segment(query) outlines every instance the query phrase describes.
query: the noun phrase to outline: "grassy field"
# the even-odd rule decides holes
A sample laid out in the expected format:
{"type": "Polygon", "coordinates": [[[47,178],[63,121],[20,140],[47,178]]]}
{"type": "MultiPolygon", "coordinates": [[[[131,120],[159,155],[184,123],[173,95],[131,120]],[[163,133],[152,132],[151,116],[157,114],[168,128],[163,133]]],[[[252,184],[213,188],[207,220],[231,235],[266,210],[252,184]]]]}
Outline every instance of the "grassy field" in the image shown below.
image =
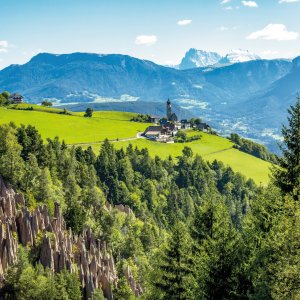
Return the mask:
{"type": "MultiPolygon", "coordinates": [[[[170,154],[174,157],[181,155],[183,149],[186,145],[192,149],[194,154],[199,154],[205,159],[211,162],[216,159],[222,161],[225,165],[229,165],[234,171],[244,174],[247,178],[251,178],[258,184],[266,185],[269,181],[269,170],[271,164],[260,159],[258,159],[248,154],[242,152],[236,149],[232,148],[233,144],[227,139],[202,133],[202,140],[188,143],[182,143],[168,144],[153,142],[145,139],[141,139],[130,141],[122,141],[114,143],[114,146],[118,149],[124,147],[126,148],[130,143],[135,147],[136,145],[139,149],[144,148],[148,148],[151,155],[153,156],[157,155],[162,158],[167,158],[170,154]]],[[[92,145],[94,152],[99,153],[101,145],[92,145]]]]}
{"type": "Polygon", "coordinates": [[[83,117],[83,113],[75,113],[72,115],[67,115],[37,111],[17,110],[0,108],[0,124],[8,123],[12,121],[18,125],[23,124],[31,124],[36,127],[44,138],[59,136],[60,138],[65,140],[68,144],[91,143],[102,141],[106,138],[112,140],[136,137],[137,132],[143,131],[150,124],[130,122],[130,120],[134,114],[130,113],[108,112],[110,111],[100,112],[94,112],[92,119],[83,117]]]}
{"type": "MultiPolygon", "coordinates": [[[[96,153],[99,153],[102,141],[106,138],[111,140],[135,138],[137,133],[144,131],[149,124],[131,122],[130,120],[135,114],[131,113],[102,111],[94,113],[92,118],[87,118],[83,117],[83,113],[73,113],[70,115],[59,114],[62,110],[50,108],[46,108],[30,104],[34,110],[21,110],[0,108],[0,124],[14,122],[18,125],[23,124],[31,124],[37,128],[44,138],[59,136],[61,140],[64,139],[67,144],[81,144],[85,147],[91,145],[96,153]]],[[[270,164],[264,161],[232,148],[233,144],[228,139],[203,133],[201,133],[201,140],[183,144],[182,143],[168,144],[154,142],[143,139],[139,139],[127,141],[120,141],[113,143],[116,148],[126,147],[131,143],[139,148],[148,148],[152,156],[159,155],[162,159],[171,155],[174,157],[180,156],[185,145],[192,148],[193,152],[200,155],[209,161],[218,160],[222,161],[226,165],[231,166],[233,170],[242,173],[248,178],[253,178],[259,184],[267,184],[269,180],[269,172],[270,164]]],[[[19,108],[25,109],[27,104],[22,104],[19,108]]],[[[200,133],[188,132],[189,136],[200,133]]]]}
{"type": "MultiPolygon", "coordinates": [[[[52,113],[62,113],[63,111],[63,109],[60,109],[51,107],[47,107],[39,105],[33,104],[22,103],[20,104],[12,104],[7,108],[19,110],[24,110],[28,109],[28,110],[32,108],[32,110],[36,111],[52,113]]],[[[72,114],[74,113],[70,112],[68,112],[72,114]]]]}

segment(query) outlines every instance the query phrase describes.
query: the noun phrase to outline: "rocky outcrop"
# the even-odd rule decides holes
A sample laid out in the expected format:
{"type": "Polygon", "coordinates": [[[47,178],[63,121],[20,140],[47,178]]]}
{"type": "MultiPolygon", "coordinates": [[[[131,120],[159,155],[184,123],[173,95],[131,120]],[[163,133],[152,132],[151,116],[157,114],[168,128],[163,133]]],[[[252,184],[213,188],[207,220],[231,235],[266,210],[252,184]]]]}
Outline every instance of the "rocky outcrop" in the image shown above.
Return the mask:
{"type": "Polygon", "coordinates": [[[134,214],[130,207],[127,205],[120,204],[114,205],[114,206],[107,202],[106,201],[105,206],[106,210],[108,211],[112,211],[114,209],[118,210],[118,211],[127,215],[130,215],[134,217],[134,214]]]}
{"type": "Polygon", "coordinates": [[[117,278],[115,266],[113,258],[111,254],[108,250],[105,242],[95,239],[90,229],[86,230],[79,236],[72,234],[71,230],[66,230],[66,225],[61,213],[59,204],[55,203],[54,217],[51,217],[46,206],[37,207],[34,211],[29,211],[21,194],[16,194],[12,188],[6,186],[0,177],[0,281],[2,281],[6,270],[8,266],[15,263],[17,259],[17,249],[19,242],[24,246],[37,247],[40,251],[39,259],[42,265],[51,269],[56,272],[66,269],[72,272],[78,271],[81,283],[85,293],[86,298],[90,297],[92,292],[96,288],[102,288],[104,294],[107,299],[113,299],[112,288],[117,283],[117,278]]]}
{"type": "Polygon", "coordinates": [[[142,294],[143,294],[143,291],[140,285],[137,283],[136,282],[132,274],[130,267],[127,265],[126,267],[125,265],[124,272],[125,276],[131,289],[135,295],[137,297],[142,294]]]}

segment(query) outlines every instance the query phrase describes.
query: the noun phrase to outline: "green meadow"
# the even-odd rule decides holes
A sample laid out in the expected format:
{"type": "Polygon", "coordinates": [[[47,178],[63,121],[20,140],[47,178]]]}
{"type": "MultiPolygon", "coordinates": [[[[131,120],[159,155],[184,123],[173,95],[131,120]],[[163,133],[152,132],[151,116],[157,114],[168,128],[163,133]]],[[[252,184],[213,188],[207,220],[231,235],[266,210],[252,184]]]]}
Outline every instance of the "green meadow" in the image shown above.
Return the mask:
{"type": "MultiPolygon", "coordinates": [[[[7,123],[12,121],[18,125],[23,124],[30,124],[36,127],[44,138],[52,138],[58,136],[68,144],[93,143],[102,141],[107,138],[113,140],[136,137],[137,132],[144,131],[149,124],[131,122],[130,120],[134,115],[133,113],[105,112],[94,112],[92,119],[83,117],[84,113],[73,113],[70,115],[59,114],[60,110],[57,110],[57,113],[53,113],[52,108],[49,108],[50,112],[35,110],[21,110],[0,108],[0,124],[7,123]]],[[[48,110],[48,108],[42,108],[40,109],[48,110]]]]}
{"type": "MultiPolygon", "coordinates": [[[[179,143],[169,144],[159,143],[143,139],[141,139],[130,141],[122,141],[114,143],[114,146],[118,149],[123,147],[127,147],[130,143],[135,147],[142,148],[148,148],[150,155],[154,156],[156,155],[162,158],[166,158],[170,155],[176,158],[177,156],[181,155],[183,149],[186,145],[191,148],[194,154],[198,154],[208,161],[212,162],[214,159],[221,161],[226,165],[230,166],[234,171],[239,172],[246,176],[247,178],[251,178],[258,184],[266,185],[269,181],[269,171],[271,164],[267,162],[233,148],[233,144],[228,140],[224,138],[210,135],[202,132],[202,140],[185,143],[179,143]]],[[[92,145],[95,152],[98,153],[100,149],[100,145],[92,145]]]]}
{"type": "MultiPolygon", "coordinates": [[[[198,154],[210,162],[216,159],[231,167],[234,171],[242,173],[248,178],[254,179],[256,183],[266,185],[269,181],[269,170],[271,164],[247,154],[239,151],[233,148],[233,144],[228,139],[204,133],[201,133],[201,140],[185,143],[166,144],[140,139],[117,141],[118,140],[135,138],[137,133],[144,131],[149,124],[131,122],[130,119],[136,114],[132,113],[121,112],[99,111],[94,113],[92,118],[87,118],[83,117],[84,113],[71,113],[71,115],[62,114],[63,110],[52,108],[46,108],[39,106],[22,104],[17,107],[23,109],[29,106],[33,106],[33,110],[24,110],[0,108],[0,124],[8,123],[12,121],[18,125],[23,124],[27,125],[30,124],[36,127],[44,138],[53,138],[57,135],[68,144],[73,145],[81,145],[86,148],[90,144],[96,153],[100,151],[101,143],[105,138],[114,141],[114,146],[118,149],[122,147],[127,147],[130,143],[139,148],[148,148],[150,155],[165,158],[170,155],[175,158],[181,154],[184,147],[187,146],[193,150],[194,154],[198,154]]],[[[190,135],[194,134],[192,131],[187,134],[190,135]]]]}

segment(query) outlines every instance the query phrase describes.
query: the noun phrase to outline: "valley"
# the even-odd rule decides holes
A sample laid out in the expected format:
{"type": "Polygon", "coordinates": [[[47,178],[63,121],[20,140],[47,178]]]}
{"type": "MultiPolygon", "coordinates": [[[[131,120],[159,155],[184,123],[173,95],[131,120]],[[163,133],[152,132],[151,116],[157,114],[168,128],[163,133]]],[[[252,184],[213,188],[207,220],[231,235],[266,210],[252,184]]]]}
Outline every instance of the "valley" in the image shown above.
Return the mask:
{"type": "MultiPolygon", "coordinates": [[[[20,92],[25,98],[26,102],[38,103],[43,99],[47,99],[53,102],[59,108],[65,107],[83,112],[88,106],[95,107],[99,110],[129,111],[163,115],[162,111],[159,107],[167,98],[171,99],[180,114],[186,118],[201,116],[206,121],[211,123],[216,130],[222,135],[230,134],[232,130],[244,136],[265,144],[272,151],[278,152],[277,144],[280,140],[280,125],[285,122],[285,114],[288,106],[292,104],[299,89],[299,59],[289,60],[284,59],[264,60],[246,53],[248,58],[238,57],[224,65],[206,66],[181,70],[158,65],[150,61],[142,60],[126,55],[102,55],[90,53],[77,53],[56,55],[48,53],[41,53],[32,58],[29,62],[23,65],[12,65],[0,71],[0,86],[5,90],[20,92]]],[[[207,57],[197,58],[209,62],[209,53],[207,57]]]]}

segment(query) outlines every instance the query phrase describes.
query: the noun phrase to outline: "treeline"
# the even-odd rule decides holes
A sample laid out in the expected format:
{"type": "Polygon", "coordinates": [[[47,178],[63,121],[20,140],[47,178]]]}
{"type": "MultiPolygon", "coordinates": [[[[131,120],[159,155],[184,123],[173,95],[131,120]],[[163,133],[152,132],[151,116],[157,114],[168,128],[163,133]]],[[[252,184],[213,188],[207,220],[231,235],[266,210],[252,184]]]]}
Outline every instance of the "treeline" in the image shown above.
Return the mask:
{"type": "Polygon", "coordinates": [[[134,122],[149,123],[151,123],[151,116],[147,114],[138,114],[132,118],[131,121],[134,122]]]}
{"type": "MultiPolygon", "coordinates": [[[[124,266],[129,265],[137,284],[143,287],[144,293],[139,299],[298,299],[300,295],[299,280],[300,258],[299,254],[300,242],[299,204],[300,194],[300,170],[299,166],[300,144],[292,142],[300,138],[300,100],[292,113],[290,129],[284,129],[286,149],[279,163],[280,167],[273,172],[273,183],[266,187],[257,187],[255,183],[216,161],[208,163],[186,146],[181,156],[175,160],[170,157],[164,160],[158,157],[151,158],[147,149],[138,150],[131,145],[124,149],[116,150],[108,141],[104,142],[98,155],[93,154],[92,148],[68,147],[57,138],[48,140],[45,144],[34,126],[18,127],[12,124],[0,126],[0,173],[26,196],[27,205],[31,208],[43,203],[53,210],[54,201],[60,201],[68,227],[78,234],[84,227],[91,227],[98,238],[105,240],[111,248],[117,265],[119,280],[114,292],[116,299],[135,299],[123,272],[124,266]],[[106,201],[112,204],[128,204],[135,215],[107,211],[104,205],[106,201]]],[[[21,279],[12,279],[13,283],[7,278],[7,284],[12,286],[10,293],[14,292],[21,279]]],[[[30,260],[31,265],[37,265],[38,261],[30,260]]],[[[37,282],[43,279],[34,277],[37,282]]]]}
{"type": "Polygon", "coordinates": [[[237,134],[232,134],[230,135],[230,139],[234,144],[235,142],[235,148],[239,149],[239,150],[252,155],[263,160],[273,163],[278,163],[278,158],[276,154],[270,152],[264,145],[256,143],[250,140],[242,138],[237,134]]]}

